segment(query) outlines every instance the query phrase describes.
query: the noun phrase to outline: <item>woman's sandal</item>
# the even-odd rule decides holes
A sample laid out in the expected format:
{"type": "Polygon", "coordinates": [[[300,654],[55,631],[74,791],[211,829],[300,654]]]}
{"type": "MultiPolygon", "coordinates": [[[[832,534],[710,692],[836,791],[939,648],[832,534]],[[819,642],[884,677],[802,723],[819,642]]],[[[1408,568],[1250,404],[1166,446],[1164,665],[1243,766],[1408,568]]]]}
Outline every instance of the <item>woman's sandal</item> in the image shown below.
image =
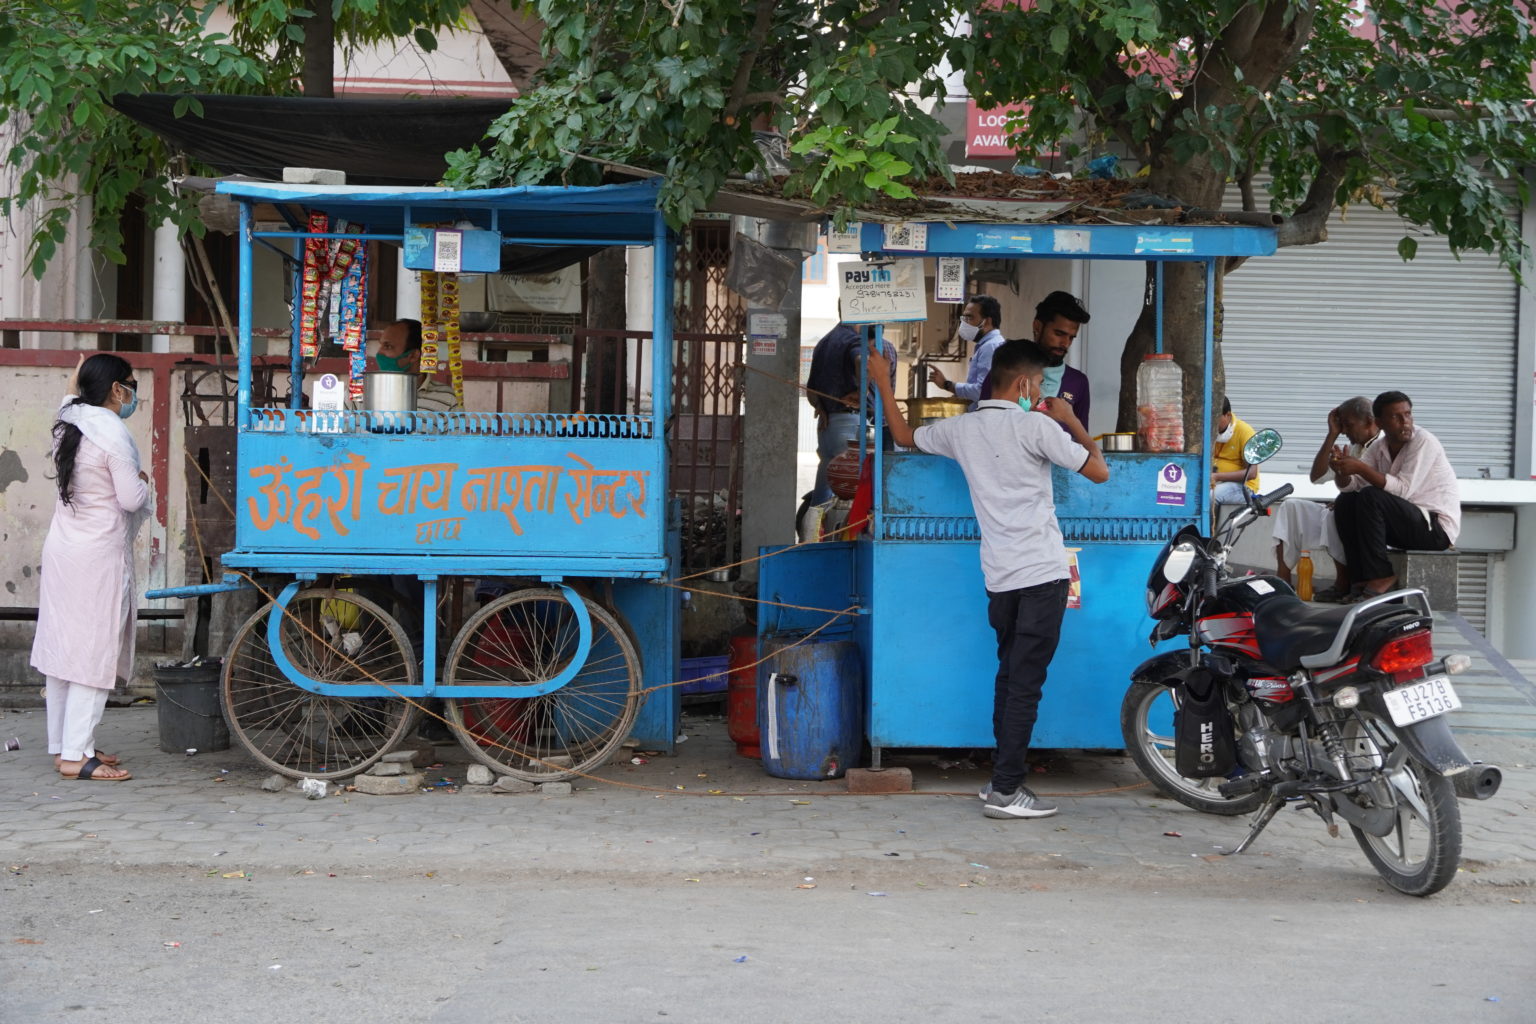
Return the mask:
{"type": "Polygon", "coordinates": [[[98,757],[93,756],[83,763],[76,774],[67,774],[60,770],[61,778],[67,780],[112,781],[126,781],[134,777],[129,773],[104,764],[98,757]],[[115,775],[97,774],[99,770],[105,768],[114,771],[121,772],[115,775]]]}
{"type": "MultiPolygon", "coordinates": [[[[98,751],[95,756],[101,763],[110,767],[117,767],[120,763],[120,759],[115,755],[103,753],[98,751]]],[[[55,763],[56,769],[61,768],[62,760],[61,756],[55,755],[55,763]]]]}
{"type": "Polygon", "coordinates": [[[1361,603],[1368,600],[1383,596],[1391,590],[1374,591],[1367,587],[1351,594],[1339,603],[1349,605],[1361,603]]]}

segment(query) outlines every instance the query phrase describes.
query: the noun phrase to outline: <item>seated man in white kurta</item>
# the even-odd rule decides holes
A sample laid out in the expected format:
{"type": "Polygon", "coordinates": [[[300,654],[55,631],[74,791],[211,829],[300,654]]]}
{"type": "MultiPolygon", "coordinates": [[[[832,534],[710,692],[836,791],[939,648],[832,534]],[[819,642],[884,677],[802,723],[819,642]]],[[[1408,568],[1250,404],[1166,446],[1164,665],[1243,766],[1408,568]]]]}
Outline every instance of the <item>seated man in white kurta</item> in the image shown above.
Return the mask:
{"type": "MultiPolygon", "coordinates": [[[[1314,595],[1314,600],[1325,601],[1337,600],[1349,594],[1352,582],[1331,506],[1320,502],[1293,499],[1282,502],[1272,510],[1278,576],[1287,582],[1291,582],[1291,566],[1295,565],[1302,551],[1327,550],[1336,567],[1335,587],[1314,595]]],[[[1370,399],[1357,395],[1329,412],[1326,435],[1313,461],[1309,478],[1316,484],[1335,479],[1328,462],[1342,435],[1348,442],[1346,454],[1359,459],[1380,439],[1380,431],[1372,415],[1370,399]]]]}

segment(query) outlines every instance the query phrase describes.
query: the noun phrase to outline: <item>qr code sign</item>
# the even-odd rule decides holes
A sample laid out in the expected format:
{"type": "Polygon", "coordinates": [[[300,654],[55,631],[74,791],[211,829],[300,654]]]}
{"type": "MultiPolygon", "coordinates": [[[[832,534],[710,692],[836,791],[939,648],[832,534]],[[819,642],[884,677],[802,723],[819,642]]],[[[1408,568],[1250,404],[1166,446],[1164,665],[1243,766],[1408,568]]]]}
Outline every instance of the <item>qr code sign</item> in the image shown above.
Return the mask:
{"type": "Polygon", "coordinates": [[[960,285],[963,275],[963,261],[946,259],[940,261],[939,267],[940,281],[946,285],[960,285]]]}
{"type": "Polygon", "coordinates": [[[887,224],[884,233],[884,246],[887,250],[908,251],[925,251],[927,247],[927,233],[928,225],[924,223],[887,224]]]}

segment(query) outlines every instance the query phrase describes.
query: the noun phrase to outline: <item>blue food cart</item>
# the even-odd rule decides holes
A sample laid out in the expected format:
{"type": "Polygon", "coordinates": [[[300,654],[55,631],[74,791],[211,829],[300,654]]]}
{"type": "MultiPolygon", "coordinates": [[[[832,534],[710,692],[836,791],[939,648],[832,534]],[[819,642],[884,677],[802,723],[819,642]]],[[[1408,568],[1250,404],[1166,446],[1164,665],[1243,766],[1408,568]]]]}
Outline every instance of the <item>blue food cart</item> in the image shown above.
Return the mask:
{"type": "Polygon", "coordinates": [[[564,778],[600,765],[631,734],[647,747],[671,750],[677,725],[678,593],[658,584],[677,564],[678,525],[668,500],[666,418],[671,405],[674,238],[657,210],[657,181],[587,188],[529,187],[469,191],[225,182],[217,190],[239,203],[239,364],[233,549],[223,554],[225,581],[153,594],[170,597],[255,586],[268,600],[237,632],[223,663],[222,698],[231,732],[259,762],[293,777],[354,775],[405,739],[425,698],[441,697],[444,717],[470,754],[499,772],[539,782],[564,778]],[[626,413],[376,412],[354,407],[333,411],[306,408],[298,304],[303,247],[339,241],[404,245],[407,267],[433,268],[444,252],[431,232],[447,229],[454,269],[499,270],[500,247],[596,249],[616,245],[649,248],[654,282],[651,409],[626,413]],[[291,396],[283,407],[252,403],[253,252],[260,245],[291,252],[295,301],[291,396]],[[485,603],[448,632],[439,610],[442,589],[476,580],[485,603]]]}
{"type": "MultiPolygon", "coordinates": [[[[866,681],[865,729],[875,767],[890,748],[987,748],[993,745],[991,713],[997,663],[979,560],[979,532],[962,472],[953,460],[914,451],[885,451],[876,446],[867,455],[873,465],[873,507],[868,532],[856,540],[776,550],[761,563],[760,596],[770,601],[758,619],[765,650],[815,631],[815,640],[854,640],[862,651],[866,681]],[[852,607],[863,613],[833,618],[811,610],[852,607]]],[[[1057,468],[1053,476],[1054,501],[1066,543],[1075,558],[1077,578],[1032,743],[1039,748],[1122,748],[1119,710],[1132,669],[1147,656],[1144,586],[1154,556],[1167,539],[1185,524],[1208,524],[1210,466],[1201,438],[1211,437],[1213,308],[1206,302],[1203,365],[1183,368],[1201,402],[1200,428],[1180,452],[1106,453],[1111,480],[1099,486],[1057,468]]],[[[1276,242],[1273,228],[1223,225],[1175,226],[1012,224],[928,222],[924,257],[1129,260],[1155,262],[1159,276],[1168,261],[1193,261],[1205,267],[1205,295],[1212,295],[1218,259],[1273,254],[1276,242]]],[[[867,259],[912,258],[911,248],[888,249],[881,224],[864,224],[860,243],[867,259]]],[[[1160,314],[1156,350],[1164,348],[1160,314]]]]}

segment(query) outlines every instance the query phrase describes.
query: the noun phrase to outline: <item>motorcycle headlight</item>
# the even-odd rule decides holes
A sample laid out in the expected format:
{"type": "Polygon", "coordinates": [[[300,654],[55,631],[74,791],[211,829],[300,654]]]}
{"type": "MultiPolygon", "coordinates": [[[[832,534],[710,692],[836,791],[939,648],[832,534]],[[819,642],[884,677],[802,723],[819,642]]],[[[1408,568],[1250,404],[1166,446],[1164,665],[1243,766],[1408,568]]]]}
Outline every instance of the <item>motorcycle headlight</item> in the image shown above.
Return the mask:
{"type": "Polygon", "coordinates": [[[1195,563],[1197,554],[1195,544],[1183,541],[1172,548],[1164,562],[1162,569],[1163,576],[1170,584],[1177,585],[1183,582],[1189,575],[1195,563]]]}

